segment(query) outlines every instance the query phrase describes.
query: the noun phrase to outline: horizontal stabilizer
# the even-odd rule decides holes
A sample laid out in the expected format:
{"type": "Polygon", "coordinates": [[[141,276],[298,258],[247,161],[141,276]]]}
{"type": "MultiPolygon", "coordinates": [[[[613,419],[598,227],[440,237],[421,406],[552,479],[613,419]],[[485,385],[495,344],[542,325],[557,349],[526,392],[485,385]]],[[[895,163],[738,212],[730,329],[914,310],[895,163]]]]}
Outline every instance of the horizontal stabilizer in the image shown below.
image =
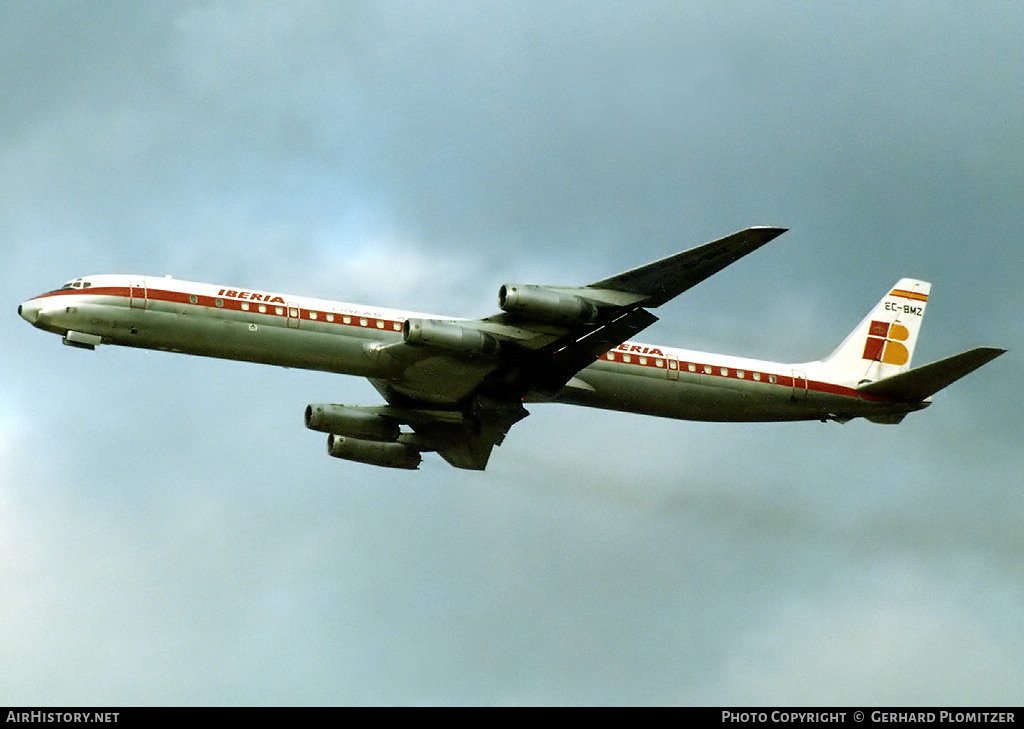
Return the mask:
{"type": "Polygon", "coordinates": [[[858,387],[859,393],[905,403],[915,403],[920,402],[1007,351],[999,348],[984,347],[975,349],[858,387]]]}

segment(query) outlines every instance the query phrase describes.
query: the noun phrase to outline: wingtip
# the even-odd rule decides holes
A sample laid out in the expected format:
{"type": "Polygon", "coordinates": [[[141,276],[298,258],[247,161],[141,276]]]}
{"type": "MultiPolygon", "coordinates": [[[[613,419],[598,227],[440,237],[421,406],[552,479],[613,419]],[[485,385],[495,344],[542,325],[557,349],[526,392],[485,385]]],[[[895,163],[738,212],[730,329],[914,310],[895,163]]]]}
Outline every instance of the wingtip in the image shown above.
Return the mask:
{"type": "Polygon", "coordinates": [[[750,230],[761,233],[772,238],[776,237],[788,231],[788,228],[777,226],[751,226],[750,230]]]}

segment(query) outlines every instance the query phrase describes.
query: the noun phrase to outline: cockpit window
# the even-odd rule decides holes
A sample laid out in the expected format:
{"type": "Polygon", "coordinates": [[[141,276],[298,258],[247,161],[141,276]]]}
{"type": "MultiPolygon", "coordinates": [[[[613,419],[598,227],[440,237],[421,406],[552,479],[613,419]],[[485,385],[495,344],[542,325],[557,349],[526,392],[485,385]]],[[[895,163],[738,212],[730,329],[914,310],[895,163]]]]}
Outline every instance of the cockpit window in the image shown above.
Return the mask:
{"type": "Polygon", "coordinates": [[[62,285],[58,290],[77,289],[82,289],[91,287],[92,283],[81,278],[79,278],[68,282],[62,285]]]}

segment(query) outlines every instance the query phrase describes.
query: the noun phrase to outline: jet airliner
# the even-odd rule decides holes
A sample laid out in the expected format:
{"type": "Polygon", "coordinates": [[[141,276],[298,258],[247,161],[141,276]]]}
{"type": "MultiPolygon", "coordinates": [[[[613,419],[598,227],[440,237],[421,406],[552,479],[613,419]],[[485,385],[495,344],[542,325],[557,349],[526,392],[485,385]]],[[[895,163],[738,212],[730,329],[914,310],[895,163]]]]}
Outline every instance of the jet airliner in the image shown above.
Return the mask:
{"type": "Polygon", "coordinates": [[[899,279],[837,348],[823,359],[793,365],[634,342],[633,337],[658,319],[649,312],[779,236],[784,228],[755,227],[581,287],[504,284],[499,290],[497,314],[480,320],[456,319],[261,291],[134,275],[100,275],[78,278],[20,304],[18,313],[35,327],[60,335],[66,345],[86,349],[113,344],[367,377],[387,403],[382,405],[309,404],[304,410],[305,427],[327,433],[327,451],[333,457],[384,467],[417,469],[423,452],[435,452],[455,467],[481,471],[513,425],[528,415],[526,403],[556,402],[671,418],[706,421],[846,421],[859,417],[880,424],[898,424],[907,414],[929,406],[933,394],[1006,351],[984,346],[915,369],[909,366],[930,292],[930,283],[910,278],[899,279]]]}

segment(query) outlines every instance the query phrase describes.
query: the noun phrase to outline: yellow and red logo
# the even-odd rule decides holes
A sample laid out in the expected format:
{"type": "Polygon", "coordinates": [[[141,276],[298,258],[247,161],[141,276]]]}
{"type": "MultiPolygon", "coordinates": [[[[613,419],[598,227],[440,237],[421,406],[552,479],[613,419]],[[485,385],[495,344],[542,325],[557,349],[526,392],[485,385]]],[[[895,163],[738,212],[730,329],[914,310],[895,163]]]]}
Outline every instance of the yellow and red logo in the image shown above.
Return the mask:
{"type": "Polygon", "coordinates": [[[907,364],[909,360],[909,352],[905,344],[909,337],[909,330],[904,326],[899,324],[880,321],[871,321],[862,358],[898,366],[907,364]]]}

